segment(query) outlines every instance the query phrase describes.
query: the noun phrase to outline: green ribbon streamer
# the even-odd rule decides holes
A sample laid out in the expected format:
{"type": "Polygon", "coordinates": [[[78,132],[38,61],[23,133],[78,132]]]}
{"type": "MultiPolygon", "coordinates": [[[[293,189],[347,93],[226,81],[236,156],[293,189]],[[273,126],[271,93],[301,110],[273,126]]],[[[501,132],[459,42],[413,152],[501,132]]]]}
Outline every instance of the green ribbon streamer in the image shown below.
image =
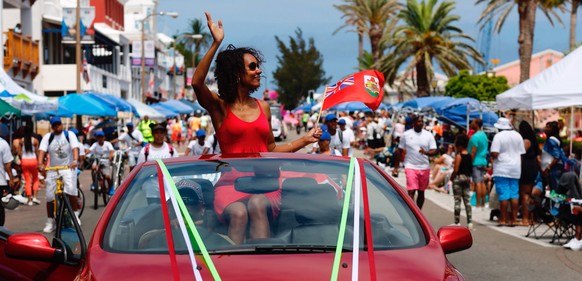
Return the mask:
{"type": "Polygon", "coordinates": [[[198,232],[192,219],[183,201],[167,168],[161,159],[156,160],[160,167],[165,178],[168,179],[170,189],[175,196],[180,209],[181,214],[185,220],[187,227],[191,240],[193,239],[196,243],[196,245],[192,245],[194,250],[198,247],[203,256],[205,265],[207,266],[210,271],[212,275],[214,280],[221,280],[221,279],[206,248],[202,239],[198,232]]]}
{"type": "Polygon", "coordinates": [[[334,259],[331,278],[330,280],[333,281],[337,280],[338,278],[339,271],[341,259],[341,255],[343,251],[343,246],[347,221],[348,212],[351,194],[353,182],[354,174],[354,170],[356,162],[356,157],[351,157],[348,173],[347,184],[343,205],[342,210],[342,214],[340,224],[339,232],[334,259]]]}

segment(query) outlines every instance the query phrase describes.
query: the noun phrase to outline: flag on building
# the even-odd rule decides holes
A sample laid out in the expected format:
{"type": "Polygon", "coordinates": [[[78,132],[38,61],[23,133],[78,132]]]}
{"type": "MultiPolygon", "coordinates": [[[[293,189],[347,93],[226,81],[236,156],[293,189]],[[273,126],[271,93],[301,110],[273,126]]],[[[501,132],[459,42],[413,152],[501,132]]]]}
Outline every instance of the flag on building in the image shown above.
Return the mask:
{"type": "Polygon", "coordinates": [[[150,77],[149,84],[147,92],[147,96],[149,97],[153,97],[154,87],[155,81],[154,72],[152,71],[150,71],[150,77]]]}
{"type": "Polygon", "coordinates": [[[322,110],[325,110],[338,104],[346,102],[357,101],[362,102],[372,110],[376,110],[382,102],[383,96],[384,77],[382,73],[375,70],[365,70],[347,76],[336,83],[327,87],[324,96],[322,110]]]}
{"type": "Polygon", "coordinates": [[[86,56],[85,51],[83,51],[83,63],[81,72],[83,79],[87,84],[91,81],[90,78],[88,70],[88,64],[86,56]]]}

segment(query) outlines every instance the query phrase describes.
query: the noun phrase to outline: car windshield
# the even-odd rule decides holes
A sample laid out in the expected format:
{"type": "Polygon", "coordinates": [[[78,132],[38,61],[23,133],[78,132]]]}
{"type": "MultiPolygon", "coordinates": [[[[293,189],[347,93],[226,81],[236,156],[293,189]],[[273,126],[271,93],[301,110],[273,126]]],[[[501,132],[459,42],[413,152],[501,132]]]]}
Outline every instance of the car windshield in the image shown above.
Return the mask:
{"type": "Polygon", "coordinates": [[[270,107],[271,113],[271,115],[276,117],[280,119],[282,119],[282,114],[281,116],[280,108],[276,106],[272,106],[270,107]]]}
{"type": "MultiPolygon", "coordinates": [[[[204,160],[168,164],[167,168],[185,205],[194,207],[187,209],[208,253],[237,253],[266,251],[333,251],[336,246],[340,230],[345,228],[344,251],[353,250],[353,240],[355,235],[354,216],[359,213],[359,248],[365,251],[368,247],[366,236],[364,199],[356,205],[353,187],[348,204],[347,221],[342,227],[341,219],[348,182],[349,159],[326,159],[236,158],[238,159],[204,160]],[[236,244],[229,236],[229,227],[224,208],[233,201],[248,203],[250,197],[258,195],[268,200],[267,214],[269,223],[269,238],[253,239],[248,225],[244,242],[236,244]]],[[[157,166],[151,165],[142,167],[125,190],[110,219],[104,236],[103,248],[107,251],[122,253],[168,253],[167,233],[163,213],[169,214],[165,221],[170,221],[171,235],[177,253],[187,253],[186,240],[177,221],[175,209],[169,199],[172,192],[168,186],[164,189],[166,200],[160,200],[160,192],[157,166]]],[[[364,166],[369,201],[370,227],[375,251],[418,247],[426,244],[426,238],[418,220],[400,195],[384,176],[367,162],[364,166]]],[[[355,181],[361,181],[361,177],[354,176],[355,181]]]]}

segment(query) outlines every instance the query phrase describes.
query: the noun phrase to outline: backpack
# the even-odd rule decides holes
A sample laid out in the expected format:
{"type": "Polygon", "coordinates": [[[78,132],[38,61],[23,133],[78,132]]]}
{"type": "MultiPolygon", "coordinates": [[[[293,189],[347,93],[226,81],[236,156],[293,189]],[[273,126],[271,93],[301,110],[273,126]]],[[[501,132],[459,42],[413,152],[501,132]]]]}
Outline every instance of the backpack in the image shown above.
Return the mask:
{"type": "MultiPolygon", "coordinates": [[[[53,132],[51,132],[50,135],[48,142],[48,146],[49,148],[51,144],[54,139],[55,136],[53,132]]],[[[64,130],[63,132],[67,141],[67,143],[70,143],[69,137],[69,133],[68,130],[64,130]]]]}
{"type": "MultiPolygon", "coordinates": [[[[146,161],[148,160],[150,145],[150,143],[147,143],[144,149],[145,162],[146,161]]],[[[173,157],[174,155],[174,148],[169,144],[168,143],[170,155],[173,157]]]]}

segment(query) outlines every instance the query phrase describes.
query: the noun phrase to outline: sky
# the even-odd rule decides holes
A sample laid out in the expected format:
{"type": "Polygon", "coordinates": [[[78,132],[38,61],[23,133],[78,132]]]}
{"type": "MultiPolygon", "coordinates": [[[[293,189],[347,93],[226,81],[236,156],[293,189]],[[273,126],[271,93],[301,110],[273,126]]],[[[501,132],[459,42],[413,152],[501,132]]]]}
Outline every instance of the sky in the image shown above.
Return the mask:
{"type": "MultiPolygon", "coordinates": [[[[343,0],[213,0],[159,0],[158,11],[174,11],[179,13],[179,18],[158,17],[158,31],[171,35],[182,33],[188,31],[188,22],[196,17],[206,23],[204,11],[210,12],[214,20],[222,19],[225,35],[221,47],[225,47],[229,44],[258,48],[267,59],[262,71],[266,77],[262,82],[262,86],[257,93],[262,93],[265,88],[276,89],[276,85],[272,78],[272,72],[276,69],[278,52],[275,36],[287,44],[290,37],[295,37],[296,28],[301,28],[305,40],[313,38],[317,48],[323,56],[325,74],[332,77],[331,84],[356,71],[357,63],[357,35],[349,27],[341,30],[334,35],[334,31],[343,25],[342,13],[333,6],[343,4],[343,0]]],[[[553,28],[543,14],[538,12],[534,40],[534,53],[550,48],[564,53],[568,48],[568,39],[569,13],[563,15],[563,26],[558,24],[553,28]]],[[[490,47],[490,57],[499,59],[501,65],[518,59],[518,46],[517,42],[518,26],[518,13],[513,9],[501,32],[493,34],[490,47]]],[[[479,26],[477,22],[484,5],[475,6],[475,0],[458,0],[453,14],[462,17],[454,24],[477,41],[479,37],[479,26]]],[[[582,28],[578,28],[577,37],[578,41],[582,41],[582,28]]],[[[364,42],[364,49],[370,50],[369,42],[364,42]]],[[[322,86],[318,91],[324,91],[322,86]]],[[[578,22],[582,22],[579,17],[578,22]]]]}

